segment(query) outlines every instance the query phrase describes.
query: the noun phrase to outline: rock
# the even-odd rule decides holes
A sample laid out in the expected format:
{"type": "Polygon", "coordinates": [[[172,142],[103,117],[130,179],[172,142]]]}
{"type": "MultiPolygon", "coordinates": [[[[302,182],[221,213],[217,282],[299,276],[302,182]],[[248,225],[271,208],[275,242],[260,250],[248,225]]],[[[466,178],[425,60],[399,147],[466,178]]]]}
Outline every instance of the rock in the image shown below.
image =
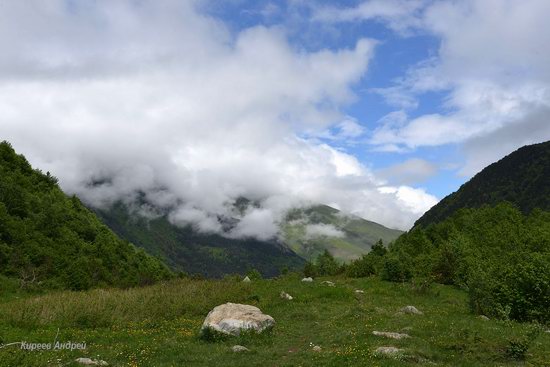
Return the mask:
{"type": "Polygon", "coordinates": [[[362,294],[366,293],[362,290],[357,289],[356,291],[355,289],[355,293],[362,294]]]}
{"type": "Polygon", "coordinates": [[[480,315],[479,318],[485,321],[489,321],[490,320],[489,317],[488,317],[484,315],[480,315]]]}
{"type": "Polygon", "coordinates": [[[316,345],[317,346],[313,346],[312,350],[315,352],[321,352],[322,350],[322,348],[321,347],[316,345]]]}
{"type": "Polygon", "coordinates": [[[108,366],[108,363],[102,360],[93,360],[89,358],[84,358],[80,357],[82,358],[77,358],[75,361],[76,363],[89,366],[108,366]]]}
{"type": "Polygon", "coordinates": [[[202,326],[201,331],[209,328],[221,333],[232,335],[239,335],[242,330],[253,330],[259,333],[271,327],[275,324],[275,320],[270,316],[262,313],[260,309],[254,306],[241,304],[227,303],[216,307],[209,312],[202,326]]]}
{"type": "Polygon", "coordinates": [[[407,334],[398,333],[394,332],[387,332],[373,331],[372,334],[374,335],[398,340],[406,338],[410,338],[411,337],[407,334]]]}
{"type": "Polygon", "coordinates": [[[545,333],[550,333],[550,329],[546,330],[545,329],[545,333]]]}
{"type": "Polygon", "coordinates": [[[293,297],[287,293],[283,291],[281,291],[280,296],[282,299],[291,300],[293,299],[293,297]]]}
{"type": "Polygon", "coordinates": [[[313,282],[313,278],[309,277],[305,277],[307,278],[304,278],[300,281],[305,282],[313,282]]]}
{"type": "Polygon", "coordinates": [[[335,285],[335,283],[330,281],[324,281],[320,284],[325,284],[331,287],[334,287],[335,285]]]}
{"type": "Polygon", "coordinates": [[[243,352],[248,352],[249,350],[249,349],[243,346],[239,345],[235,345],[231,348],[232,350],[232,351],[236,353],[243,352]]]}
{"type": "Polygon", "coordinates": [[[245,276],[244,280],[243,278],[243,282],[251,282],[251,280],[248,276],[245,276]]]}
{"type": "Polygon", "coordinates": [[[406,314],[422,315],[424,313],[420,311],[415,307],[413,306],[406,306],[402,308],[399,311],[406,314]]]}
{"type": "Polygon", "coordinates": [[[403,354],[403,350],[395,347],[390,346],[388,347],[380,347],[375,350],[375,354],[378,355],[389,357],[393,358],[403,354]]]}

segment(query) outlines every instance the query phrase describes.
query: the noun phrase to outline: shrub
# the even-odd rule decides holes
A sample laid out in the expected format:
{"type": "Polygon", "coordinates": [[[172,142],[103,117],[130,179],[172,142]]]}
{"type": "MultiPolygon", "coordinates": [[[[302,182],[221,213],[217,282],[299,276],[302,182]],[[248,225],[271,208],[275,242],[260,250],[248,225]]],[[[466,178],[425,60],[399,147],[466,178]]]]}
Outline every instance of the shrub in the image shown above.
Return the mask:
{"type": "Polygon", "coordinates": [[[258,270],[254,269],[252,269],[248,271],[246,275],[247,276],[252,280],[258,280],[262,279],[262,275],[261,274],[258,270]]]}
{"type": "Polygon", "coordinates": [[[394,256],[387,256],[384,261],[381,274],[381,278],[384,280],[398,282],[409,281],[412,277],[410,266],[407,261],[401,258],[394,256]]]}

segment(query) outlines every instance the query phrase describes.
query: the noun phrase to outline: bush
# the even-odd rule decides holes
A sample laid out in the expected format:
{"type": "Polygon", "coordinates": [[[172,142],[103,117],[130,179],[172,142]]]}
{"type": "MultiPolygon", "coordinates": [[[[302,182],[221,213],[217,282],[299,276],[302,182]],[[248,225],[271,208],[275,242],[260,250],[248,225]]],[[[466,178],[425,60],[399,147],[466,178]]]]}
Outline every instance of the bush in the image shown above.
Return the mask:
{"type": "Polygon", "coordinates": [[[478,269],[471,276],[469,287],[470,303],[474,312],[490,315],[499,318],[508,318],[519,321],[532,321],[547,322],[550,318],[550,256],[535,253],[531,254],[527,253],[517,257],[507,264],[495,263],[487,270],[478,269]]]}
{"type": "Polygon", "coordinates": [[[384,280],[398,282],[408,281],[412,278],[412,274],[409,263],[403,259],[399,258],[395,256],[387,256],[384,261],[381,274],[381,278],[384,280]]]}
{"type": "Polygon", "coordinates": [[[262,279],[262,275],[261,274],[258,270],[254,269],[252,269],[248,271],[246,275],[247,276],[252,280],[258,280],[262,279]]]}
{"type": "Polygon", "coordinates": [[[503,319],[546,322],[550,321],[550,213],[537,210],[526,216],[510,204],[503,203],[494,207],[484,207],[477,209],[462,209],[441,223],[433,224],[425,228],[417,227],[400,237],[391,245],[388,253],[384,258],[381,274],[382,279],[393,281],[407,281],[411,279],[433,279],[440,283],[460,286],[468,290],[470,306],[473,312],[503,319]]]}

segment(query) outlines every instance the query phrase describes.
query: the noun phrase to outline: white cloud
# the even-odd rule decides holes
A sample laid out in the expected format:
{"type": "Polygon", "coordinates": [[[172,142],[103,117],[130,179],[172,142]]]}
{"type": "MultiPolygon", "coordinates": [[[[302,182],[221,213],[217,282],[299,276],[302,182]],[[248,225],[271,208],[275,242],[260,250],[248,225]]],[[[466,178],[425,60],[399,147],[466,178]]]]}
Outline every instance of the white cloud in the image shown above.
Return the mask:
{"type": "Polygon", "coordinates": [[[319,223],[321,224],[309,224],[305,226],[306,239],[313,239],[321,237],[330,237],[341,238],[345,237],[345,233],[330,224],[325,224],[319,223]]]}
{"type": "MultiPolygon", "coordinates": [[[[275,225],[286,209],[308,202],[334,204],[342,209],[393,227],[408,228],[414,221],[426,203],[417,203],[417,207],[402,206],[399,193],[380,193],[378,187],[383,183],[355,158],[330,146],[298,138],[311,130],[323,131],[344,118],[339,109],[353,100],[352,85],[365,74],[375,43],[364,38],[350,49],[308,51],[293,49],[280,28],[255,27],[233,34],[219,21],[201,13],[192,2],[168,1],[102,1],[92,2],[37,1],[5,1],[0,8],[0,128],[2,137],[7,139],[36,166],[55,174],[66,192],[79,194],[90,205],[105,206],[118,199],[134,204],[137,197],[170,213],[169,219],[178,224],[190,224],[204,232],[220,232],[223,227],[219,217],[240,217],[240,222],[226,235],[265,238],[274,236],[275,225]],[[258,201],[261,206],[242,215],[235,213],[231,205],[239,196],[258,201]]],[[[350,120],[338,126],[341,137],[355,138],[363,131],[359,125],[350,120]]]]}
{"type": "Polygon", "coordinates": [[[357,6],[349,8],[323,7],[317,8],[312,19],[319,21],[326,22],[342,22],[359,21],[376,20],[382,22],[395,31],[406,34],[419,23],[418,15],[428,1],[425,0],[371,0],[360,2],[357,6]]]}
{"type": "Polygon", "coordinates": [[[376,150],[391,151],[411,150],[421,146],[435,146],[454,143],[463,144],[467,160],[461,173],[472,174],[487,164],[523,144],[550,140],[547,126],[533,121],[549,120],[550,92],[550,26],[546,15],[550,14],[550,2],[546,0],[515,1],[511,0],[407,1],[383,1],[371,0],[362,2],[355,7],[337,9],[332,13],[322,11],[317,18],[328,22],[378,20],[402,35],[426,33],[438,38],[440,44],[437,54],[413,67],[391,87],[375,90],[383,95],[389,104],[408,110],[415,109],[416,97],[427,92],[437,92],[446,95],[445,102],[439,113],[426,114],[407,119],[398,125],[383,120],[370,139],[376,150]],[[480,144],[480,142],[496,142],[497,139],[507,139],[501,144],[480,144]]]}
{"type": "Polygon", "coordinates": [[[399,202],[410,210],[420,215],[429,209],[438,202],[438,200],[421,189],[417,189],[406,186],[392,187],[391,186],[378,188],[380,192],[386,194],[393,194],[397,196],[399,202]]]}
{"type": "Polygon", "coordinates": [[[435,175],[438,171],[438,167],[435,165],[425,160],[418,158],[412,158],[402,162],[377,171],[376,174],[381,177],[384,178],[393,184],[411,185],[420,183],[435,175]]]}

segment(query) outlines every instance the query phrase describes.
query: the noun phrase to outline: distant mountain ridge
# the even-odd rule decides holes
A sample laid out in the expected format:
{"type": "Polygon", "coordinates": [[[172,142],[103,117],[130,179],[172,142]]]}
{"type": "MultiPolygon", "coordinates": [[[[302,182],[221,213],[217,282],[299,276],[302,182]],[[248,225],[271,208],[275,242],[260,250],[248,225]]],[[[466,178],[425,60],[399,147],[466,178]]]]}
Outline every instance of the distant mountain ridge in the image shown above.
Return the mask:
{"type": "MultiPolygon", "coordinates": [[[[115,233],[165,261],[173,270],[210,277],[221,277],[227,274],[238,273],[242,274],[252,269],[258,270],[265,276],[277,276],[283,269],[300,270],[306,262],[327,248],[337,259],[345,261],[357,258],[369,251],[372,245],[381,239],[387,244],[403,233],[354,216],[343,215],[336,209],[323,205],[291,210],[281,225],[281,238],[265,241],[252,238],[230,238],[214,233],[200,233],[191,226],[178,226],[170,222],[165,215],[152,219],[141,216],[119,201],[107,210],[95,210],[97,214],[115,233]],[[330,226],[331,232],[308,238],[306,231],[308,225],[321,225],[330,226]]],[[[235,209],[239,212],[245,212],[248,206],[259,205],[243,197],[235,201],[235,209]]],[[[229,229],[236,224],[237,218],[224,218],[224,224],[229,229]]]]}
{"type": "Polygon", "coordinates": [[[504,201],[512,203],[525,214],[536,208],[550,211],[550,141],[543,143],[525,146],[517,150],[498,161],[488,166],[466,183],[461,186],[459,190],[447,196],[416,221],[415,226],[426,226],[430,224],[440,222],[450,216],[460,208],[476,208],[486,205],[495,205],[504,201]]]}
{"type": "Polygon", "coordinates": [[[282,226],[284,241],[291,249],[307,260],[311,260],[327,249],[337,259],[348,261],[358,258],[367,253],[376,242],[380,240],[387,245],[401,235],[402,231],[388,228],[377,223],[352,215],[343,213],[336,209],[326,205],[316,205],[311,207],[291,210],[287,215],[285,222],[282,226]],[[326,235],[322,231],[316,235],[307,232],[311,229],[330,229],[326,235]],[[330,232],[337,232],[338,235],[330,235],[330,232]]]}

